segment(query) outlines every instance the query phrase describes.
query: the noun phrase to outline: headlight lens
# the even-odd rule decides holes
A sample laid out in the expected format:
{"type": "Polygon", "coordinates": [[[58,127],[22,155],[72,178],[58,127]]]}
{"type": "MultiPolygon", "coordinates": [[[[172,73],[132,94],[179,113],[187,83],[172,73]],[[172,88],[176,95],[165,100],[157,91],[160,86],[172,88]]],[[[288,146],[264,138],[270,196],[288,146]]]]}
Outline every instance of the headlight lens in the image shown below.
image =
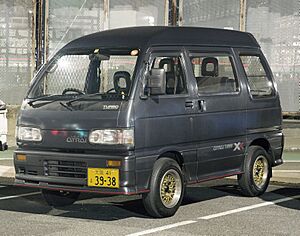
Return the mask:
{"type": "Polygon", "coordinates": [[[101,130],[96,130],[92,131],[89,135],[89,142],[95,144],[105,144],[116,145],[114,144],[134,145],[134,130],[132,129],[105,129],[101,130]]]}
{"type": "Polygon", "coordinates": [[[17,138],[18,140],[27,141],[35,141],[37,142],[42,140],[41,130],[37,128],[27,127],[18,127],[17,130],[17,138]]]}

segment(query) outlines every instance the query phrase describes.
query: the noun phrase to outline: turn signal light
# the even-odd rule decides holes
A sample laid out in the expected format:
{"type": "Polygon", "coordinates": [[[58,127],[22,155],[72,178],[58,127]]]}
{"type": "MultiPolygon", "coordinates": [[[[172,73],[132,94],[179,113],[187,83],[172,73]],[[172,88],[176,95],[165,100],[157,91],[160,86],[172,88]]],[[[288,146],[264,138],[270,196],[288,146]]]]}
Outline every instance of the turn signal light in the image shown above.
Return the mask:
{"type": "Polygon", "coordinates": [[[107,167],[120,167],[121,165],[121,161],[117,160],[107,160],[106,163],[107,167]]]}
{"type": "Polygon", "coordinates": [[[22,154],[17,154],[16,159],[19,161],[26,161],[27,159],[26,155],[22,154]]]}

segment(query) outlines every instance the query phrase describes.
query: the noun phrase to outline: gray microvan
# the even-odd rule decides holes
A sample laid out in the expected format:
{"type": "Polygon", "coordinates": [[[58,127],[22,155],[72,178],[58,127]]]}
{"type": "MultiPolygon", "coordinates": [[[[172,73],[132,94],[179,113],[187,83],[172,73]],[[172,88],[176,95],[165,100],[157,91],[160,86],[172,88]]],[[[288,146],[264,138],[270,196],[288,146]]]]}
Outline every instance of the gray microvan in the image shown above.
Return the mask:
{"type": "Polygon", "coordinates": [[[188,27],[132,27],[99,32],[79,38],[69,43],[38,71],[23,102],[17,124],[17,149],[14,154],[16,177],[15,184],[21,186],[40,188],[48,204],[54,206],[64,206],[74,203],[81,192],[92,192],[102,194],[142,195],[144,207],[152,217],[166,217],[174,215],[181,203],[187,185],[204,181],[237,175],[241,192],[248,196],[257,196],[263,194],[266,190],[272,175],[272,167],[282,164],[283,141],[281,111],[278,93],[270,68],[255,38],[249,33],[219,29],[188,27]]]}

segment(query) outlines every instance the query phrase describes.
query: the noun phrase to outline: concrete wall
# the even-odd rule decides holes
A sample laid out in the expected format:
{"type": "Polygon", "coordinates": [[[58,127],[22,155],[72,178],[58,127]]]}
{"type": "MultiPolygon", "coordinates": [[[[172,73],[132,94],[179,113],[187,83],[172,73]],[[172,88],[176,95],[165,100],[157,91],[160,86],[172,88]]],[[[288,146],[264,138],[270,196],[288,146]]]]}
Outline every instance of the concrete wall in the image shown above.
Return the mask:
{"type": "Polygon", "coordinates": [[[284,132],[285,138],[285,144],[284,149],[289,151],[293,151],[300,150],[300,125],[299,123],[299,128],[285,128],[283,132],[284,132]]]}
{"type": "Polygon", "coordinates": [[[20,107],[19,105],[10,105],[7,107],[8,113],[7,112],[8,126],[8,138],[7,136],[8,145],[9,147],[16,146],[15,137],[15,133],[16,121],[18,113],[19,113],[20,107]]]}

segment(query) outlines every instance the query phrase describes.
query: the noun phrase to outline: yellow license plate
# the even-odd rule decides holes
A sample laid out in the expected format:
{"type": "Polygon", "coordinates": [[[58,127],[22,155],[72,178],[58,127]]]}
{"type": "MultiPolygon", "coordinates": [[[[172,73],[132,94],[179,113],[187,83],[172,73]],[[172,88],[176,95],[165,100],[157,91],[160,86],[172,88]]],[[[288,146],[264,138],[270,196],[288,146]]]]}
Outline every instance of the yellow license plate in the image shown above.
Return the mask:
{"type": "Polygon", "coordinates": [[[101,168],[88,168],[88,186],[97,187],[120,188],[119,187],[119,169],[101,168]]]}

